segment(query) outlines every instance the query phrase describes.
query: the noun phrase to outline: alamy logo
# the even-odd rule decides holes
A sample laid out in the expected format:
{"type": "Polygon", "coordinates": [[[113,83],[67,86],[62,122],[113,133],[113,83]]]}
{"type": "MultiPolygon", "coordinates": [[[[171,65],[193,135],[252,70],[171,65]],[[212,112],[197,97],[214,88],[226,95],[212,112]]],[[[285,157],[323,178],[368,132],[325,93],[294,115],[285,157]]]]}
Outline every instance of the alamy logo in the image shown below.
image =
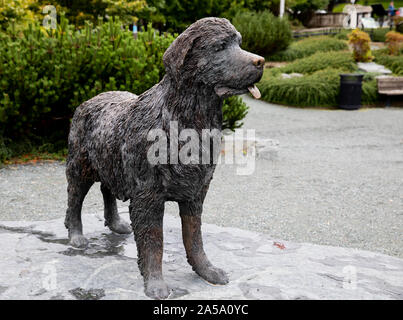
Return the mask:
{"type": "Polygon", "coordinates": [[[244,165],[243,167],[237,167],[237,175],[248,175],[253,173],[255,168],[255,150],[254,145],[249,142],[255,142],[255,131],[251,129],[246,130],[236,129],[234,133],[224,134],[219,129],[203,129],[201,133],[194,129],[182,129],[179,133],[177,121],[170,121],[169,133],[162,129],[153,129],[148,132],[147,137],[148,141],[153,142],[147,152],[147,158],[150,164],[154,165],[163,164],[179,164],[187,165],[202,164],[206,165],[223,163],[227,164],[244,165]]]}
{"type": "Polygon", "coordinates": [[[57,24],[57,12],[55,6],[51,5],[47,5],[43,7],[42,13],[46,15],[43,20],[43,27],[49,29],[54,29],[55,31],[57,24]]]}

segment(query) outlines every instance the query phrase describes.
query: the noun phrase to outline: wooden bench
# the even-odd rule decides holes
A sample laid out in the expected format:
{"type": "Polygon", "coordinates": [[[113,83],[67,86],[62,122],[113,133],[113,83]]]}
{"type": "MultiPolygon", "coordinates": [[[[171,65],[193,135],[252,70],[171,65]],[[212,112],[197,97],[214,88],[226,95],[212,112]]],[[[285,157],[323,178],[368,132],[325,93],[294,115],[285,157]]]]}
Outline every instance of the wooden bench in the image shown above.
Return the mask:
{"type": "Polygon", "coordinates": [[[380,76],[379,76],[377,79],[378,92],[379,94],[383,94],[387,96],[386,106],[388,107],[391,106],[391,96],[402,95],[403,95],[403,77],[380,76]]]}

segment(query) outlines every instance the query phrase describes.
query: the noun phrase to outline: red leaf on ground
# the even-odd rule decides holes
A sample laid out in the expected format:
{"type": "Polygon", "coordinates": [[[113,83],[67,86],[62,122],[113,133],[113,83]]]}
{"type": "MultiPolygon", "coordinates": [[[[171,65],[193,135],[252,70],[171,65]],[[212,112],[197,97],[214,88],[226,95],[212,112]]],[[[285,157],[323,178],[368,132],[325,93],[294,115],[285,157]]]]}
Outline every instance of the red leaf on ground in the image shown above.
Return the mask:
{"type": "Polygon", "coordinates": [[[277,247],[282,250],[284,250],[286,248],[284,244],[282,243],[277,242],[273,242],[273,245],[277,247]]]}

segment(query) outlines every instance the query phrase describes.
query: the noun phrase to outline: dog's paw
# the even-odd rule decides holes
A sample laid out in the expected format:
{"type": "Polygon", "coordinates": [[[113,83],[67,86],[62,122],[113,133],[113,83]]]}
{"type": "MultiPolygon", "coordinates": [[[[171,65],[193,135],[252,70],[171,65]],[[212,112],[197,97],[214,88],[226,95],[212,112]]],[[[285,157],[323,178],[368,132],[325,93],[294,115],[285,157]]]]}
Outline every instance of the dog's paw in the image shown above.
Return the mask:
{"type": "Polygon", "coordinates": [[[108,224],[109,229],[114,232],[120,234],[128,234],[132,233],[132,228],[129,223],[126,222],[120,219],[118,219],[108,224]]]}
{"type": "Polygon", "coordinates": [[[77,248],[87,248],[89,241],[81,234],[75,234],[70,236],[70,245],[77,248]]]}
{"type": "Polygon", "coordinates": [[[201,277],[208,282],[212,284],[216,284],[223,285],[227,284],[229,281],[228,274],[227,276],[226,272],[221,269],[217,268],[213,266],[207,266],[209,267],[204,267],[199,269],[195,269],[196,273],[201,277]]]}
{"type": "Polygon", "coordinates": [[[145,294],[149,297],[153,299],[160,300],[168,298],[170,292],[167,286],[163,280],[149,280],[145,285],[145,294]]]}

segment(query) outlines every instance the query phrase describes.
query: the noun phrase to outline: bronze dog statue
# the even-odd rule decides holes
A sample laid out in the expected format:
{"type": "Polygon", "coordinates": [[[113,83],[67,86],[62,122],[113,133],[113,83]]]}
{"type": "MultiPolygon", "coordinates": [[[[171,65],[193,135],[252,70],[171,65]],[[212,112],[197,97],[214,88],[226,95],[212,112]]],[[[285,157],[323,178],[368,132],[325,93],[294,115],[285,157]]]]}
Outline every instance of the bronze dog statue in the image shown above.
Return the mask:
{"type": "Polygon", "coordinates": [[[183,239],[188,261],[196,273],[212,284],[227,284],[228,278],[224,271],[213,266],[208,259],[203,249],[201,229],[201,217],[203,204],[216,164],[151,164],[147,158],[147,151],[151,143],[147,138],[147,133],[153,129],[163,130],[169,134],[171,120],[177,122],[179,130],[192,128],[199,133],[204,129],[222,129],[222,104],[224,98],[249,92],[257,98],[260,93],[254,84],[259,81],[263,74],[264,58],[240,49],[241,36],[228,20],[219,18],[204,18],[192,24],[168,47],[162,59],[167,73],[160,82],[139,96],[126,92],[105,92],[83,103],[76,109],[71,125],[68,144],[68,154],[66,172],[68,183],[68,206],[65,223],[68,230],[71,245],[84,248],[88,242],[82,233],[81,210],[84,198],[94,182],[100,181],[105,207],[105,224],[113,231],[119,233],[130,233],[133,229],[138,251],[138,265],[145,282],[145,292],[149,297],[163,299],[168,297],[169,292],[162,275],[164,201],[175,201],[179,203],[183,239]],[[120,219],[117,211],[116,198],[125,201],[130,199],[130,212],[131,226],[120,219]]]}

